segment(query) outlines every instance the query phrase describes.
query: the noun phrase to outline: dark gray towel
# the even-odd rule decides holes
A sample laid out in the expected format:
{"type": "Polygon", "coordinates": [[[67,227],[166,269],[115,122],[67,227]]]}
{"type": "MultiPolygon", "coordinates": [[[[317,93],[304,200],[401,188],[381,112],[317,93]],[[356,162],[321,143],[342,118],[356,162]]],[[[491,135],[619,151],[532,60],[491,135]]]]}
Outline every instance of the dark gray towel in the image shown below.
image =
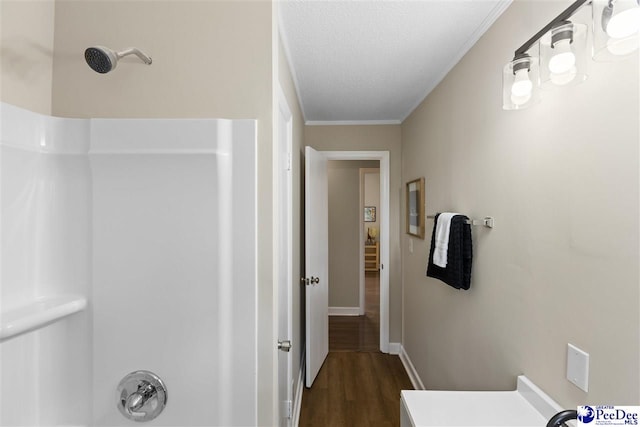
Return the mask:
{"type": "Polygon", "coordinates": [[[434,237],[438,218],[440,214],[437,214],[434,223],[429,257],[427,271],[426,275],[440,280],[457,289],[469,289],[470,285],[472,258],[471,226],[466,223],[468,217],[461,215],[454,215],[451,221],[447,259],[447,264],[445,268],[439,267],[433,263],[433,254],[435,246],[435,241],[434,237]]]}

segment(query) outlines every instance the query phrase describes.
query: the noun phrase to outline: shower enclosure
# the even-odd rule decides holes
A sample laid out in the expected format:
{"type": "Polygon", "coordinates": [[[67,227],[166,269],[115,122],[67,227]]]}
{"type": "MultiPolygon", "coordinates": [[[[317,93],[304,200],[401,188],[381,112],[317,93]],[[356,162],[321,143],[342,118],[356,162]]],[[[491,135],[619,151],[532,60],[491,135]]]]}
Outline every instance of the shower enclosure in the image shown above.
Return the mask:
{"type": "Polygon", "coordinates": [[[257,126],[255,120],[196,119],[65,119],[41,115],[0,103],[0,426],[182,426],[255,425],[257,417],[256,298],[256,138],[257,126]],[[155,373],[166,387],[167,405],[156,418],[143,423],[127,419],[118,409],[117,385],[128,373],[143,370],[155,373]]]}

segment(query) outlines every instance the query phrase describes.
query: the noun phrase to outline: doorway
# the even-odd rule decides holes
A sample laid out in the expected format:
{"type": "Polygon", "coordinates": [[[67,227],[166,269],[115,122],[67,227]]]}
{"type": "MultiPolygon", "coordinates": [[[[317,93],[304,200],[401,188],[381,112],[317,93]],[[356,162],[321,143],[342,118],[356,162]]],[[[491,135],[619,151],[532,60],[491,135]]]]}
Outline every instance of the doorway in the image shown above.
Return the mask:
{"type": "MultiPolygon", "coordinates": [[[[398,357],[382,353],[389,353],[388,331],[389,277],[388,273],[390,229],[389,203],[390,197],[390,164],[388,151],[351,152],[343,151],[316,151],[307,145],[305,153],[305,270],[307,275],[305,289],[307,342],[306,347],[307,381],[301,408],[300,426],[315,425],[394,425],[399,418],[399,407],[396,399],[400,389],[410,388],[411,384],[398,357]],[[328,273],[328,188],[327,163],[332,160],[375,160],[379,162],[380,172],[380,207],[375,211],[380,223],[378,238],[380,243],[379,264],[379,297],[380,329],[377,351],[328,351],[328,298],[327,294],[318,295],[326,288],[328,273]]],[[[364,242],[366,238],[364,223],[361,219],[364,212],[357,207],[356,236],[355,241],[358,262],[364,264],[364,242]]],[[[355,314],[361,309],[356,303],[355,314]]]]}
{"type": "Polygon", "coordinates": [[[330,160],[327,165],[328,173],[328,233],[329,257],[328,261],[329,281],[328,300],[329,351],[380,351],[380,318],[379,243],[380,177],[378,160],[330,160]]]}
{"type": "MultiPolygon", "coordinates": [[[[362,322],[368,321],[369,323],[357,327],[359,343],[366,343],[367,348],[378,350],[384,353],[389,353],[388,324],[388,307],[389,279],[388,271],[389,253],[389,153],[385,151],[326,151],[322,153],[328,161],[369,162],[362,163],[364,167],[375,168],[379,174],[379,206],[376,206],[377,242],[379,242],[378,259],[378,271],[370,277],[364,274],[365,264],[365,243],[367,236],[364,219],[364,197],[360,193],[360,186],[359,182],[356,192],[360,200],[358,218],[359,238],[356,242],[360,266],[357,280],[359,288],[358,297],[359,301],[354,310],[348,308],[340,313],[332,312],[337,314],[356,316],[361,314],[367,318],[366,289],[370,289],[369,298],[372,308],[369,320],[361,319],[362,322]],[[375,330],[375,336],[369,333],[375,330]],[[369,277],[369,286],[366,285],[369,277]]],[[[352,330],[356,327],[351,325],[352,330]]]]}
{"type": "MultiPolygon", "coordinates": [[[[328,222],[327,161],[332,160],[378,160],[380,165],[380,217],[381,225],[380,240],[381,244],[380,257],[380,352],[389,353],[389,277],[387,265],[389,260],[389,198],[390,164],[388,151],[317,151],[308,145],[305,149],[305,276],[305,347],[305,386],[311,387],[328,353],[328,222]]],[[[364,245],[360,245],[360,259],[363,259],[364,245]]]]}

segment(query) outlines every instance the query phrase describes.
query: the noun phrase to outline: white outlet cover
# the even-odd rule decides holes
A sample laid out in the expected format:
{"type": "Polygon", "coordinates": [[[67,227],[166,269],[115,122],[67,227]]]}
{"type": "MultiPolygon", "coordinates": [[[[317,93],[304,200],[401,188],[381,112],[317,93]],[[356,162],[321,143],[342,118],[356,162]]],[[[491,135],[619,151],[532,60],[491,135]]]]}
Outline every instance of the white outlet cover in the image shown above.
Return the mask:
{"type": "Polygon", "coordinates": [[[588,392],[589,360],[589,354],[571,344],[568,344],[567,353],[567,379],[585,392],[588,392]]]}

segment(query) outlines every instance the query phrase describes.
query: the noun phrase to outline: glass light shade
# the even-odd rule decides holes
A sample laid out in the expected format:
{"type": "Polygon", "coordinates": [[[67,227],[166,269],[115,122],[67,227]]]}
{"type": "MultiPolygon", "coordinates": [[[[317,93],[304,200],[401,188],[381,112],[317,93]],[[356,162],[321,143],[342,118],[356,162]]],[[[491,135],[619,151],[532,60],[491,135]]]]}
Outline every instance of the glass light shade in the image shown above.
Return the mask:
{"type": "Polygon", "coordinates": [[[537,58],[528,56],[515,59],[506,64],[503,70],[503,109],[508,110],[517,110],[526,108],[539,101],[539,70],[537,58]]]}
{"type": "Polygon", "coordinates": [[[593,0],[592,6],[593,28],[593,58],[598,61],[611,61],[625,58],[638,50],[640,43],[640,6],[636,0],[593,0]]]}
{"type": "Polygon", "coordinates": [[[566,22],[551,30],[540,39],[540,79],[542,87],[560,86],[580,83],[587,79],[587,59],[586,46],[588,29],[586,25],[566,22]]]}

